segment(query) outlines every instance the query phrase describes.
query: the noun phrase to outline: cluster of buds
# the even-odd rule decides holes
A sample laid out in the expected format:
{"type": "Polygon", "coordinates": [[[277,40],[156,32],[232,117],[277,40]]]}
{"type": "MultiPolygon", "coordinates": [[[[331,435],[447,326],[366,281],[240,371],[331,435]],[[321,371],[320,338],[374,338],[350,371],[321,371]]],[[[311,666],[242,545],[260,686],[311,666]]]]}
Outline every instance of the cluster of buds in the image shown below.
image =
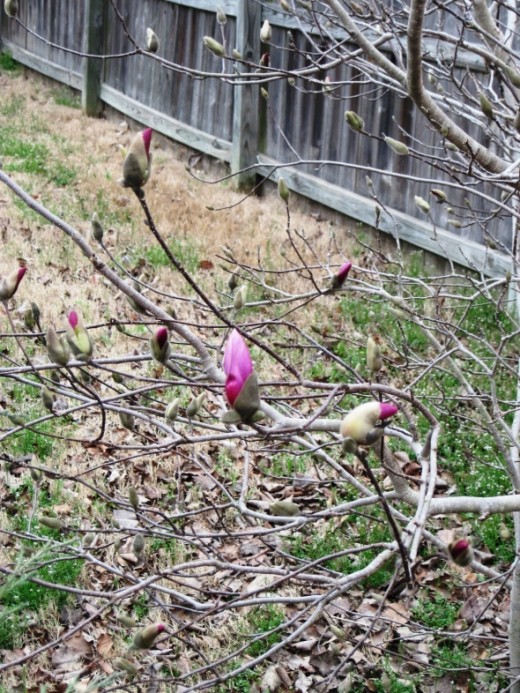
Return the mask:
{"type": "Polygon", "coordinates": [[[14,270],[8,275],[0,280],[0,301],[5,302],[11,299],[15,294],[22,279],[27,271],[27,267],[23,263],[18,269],[14,270]]]}
{"type": "Polygon", "coordinates": [[[258,380],[253,368],[251,357],[245,341],[237,330],[233,330],[230,335],[225,348],[223,362],[223,368],[226,375],[225,392],[226,398],[232,409],[224,413],[221,420],[225,423],[247,423],[259,421],[264,416],[260,410],[261,402],[260,403],[258,380]]]}
{"type": "Polygon", "coordinates": [[[360,445],[367,446],[372,446],[384,435],[384,422],[393,416],[398,412],[398,408],[394,403],[373,401],[359,405],[347,414],[341,423],[340,431],[348,447],[348,443],[354,446],[360,445]]]}
{"type": "Polygon", "coordinates": [[[135,190],[142,188],[148,180],[150,173],[152,156],[150,152],[150,147],[152,135],[152,128],[147,128],[136,135],[132,141],[130,146],[126,154],[123,165],[123,178],[119,181],[123,187],[129,187],[135,190]]]}

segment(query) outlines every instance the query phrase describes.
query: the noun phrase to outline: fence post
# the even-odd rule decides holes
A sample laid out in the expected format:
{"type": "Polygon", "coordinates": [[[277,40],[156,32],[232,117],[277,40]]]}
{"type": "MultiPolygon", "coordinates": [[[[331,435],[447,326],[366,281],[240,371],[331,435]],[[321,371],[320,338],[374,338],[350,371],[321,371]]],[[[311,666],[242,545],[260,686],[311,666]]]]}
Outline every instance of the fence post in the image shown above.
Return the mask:
{"type": "MultiPolygon", "coordinates": [[[[105,0],[85,0],[84,12],[83,51],[89,54],[103,55],[105,44],[105,0]]],[[[94,116],[99,115],[101,104],[99,98],[103,67],[103,60],[99,58],[84,57],[83,69],[82,109],[87,115],[94,116]]]]}
{"type": "MultiPolygon", "coordinates": [[[[237,174],[233,180],[237,187],[246,188],[251,187],[255,182],[257,173],[253,171],[243,171],[243,169],[256,163],[258,150],[259,130],[259,100],[260,88],[258,84],[251,83],[234,87],[234,101],[231,164],[231,172],[237,174]]],[[[246,62],[258,63],[260,56],[261,3],[238,0],[237,5],[236,30],[236,47],[246,62]]]]}

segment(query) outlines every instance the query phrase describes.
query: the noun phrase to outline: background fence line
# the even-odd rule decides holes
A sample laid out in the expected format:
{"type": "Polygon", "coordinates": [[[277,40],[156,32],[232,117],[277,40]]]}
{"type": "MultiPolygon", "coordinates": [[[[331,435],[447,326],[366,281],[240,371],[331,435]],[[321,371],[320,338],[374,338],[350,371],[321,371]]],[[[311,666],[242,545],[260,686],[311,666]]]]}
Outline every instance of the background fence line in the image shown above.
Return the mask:
{"type": "MultiPolygon", "coordinates": [[[[378,203],[367,196],[366,167],[371,166],[380,172],[369,173],[376,191],[387,209],[380,214],[378,229],[441,257],[492,276],[504,276],[511,266],[510,256],[485,246],[483,229],[476,223],[455,232],[447,231],[447,205],[432,205],[433,225],[415,207],[414,194],[429,198],[429,188],[441,186],[449,180],[439,172],[430,177],[421,160],[395,155],[384,142],[365,138],[350,130],[344,120],[344,110],[355,110],[364,120],[368,131],[400,139],[399,123],[405,123],[425,146],[434,146],[437,134],[424,127],[423,117],[414,110],[409,100],[382,92],[370,101],[357,93],[351,67],[346,63],[327,73],[333,82],[350,81],[336,93],[324,94],[317,81],[315,94],[281,80],[264,85],[270,98],[261,98],[259,85],[251,83],[233,87],[216,78],[199,79],[161,64],[160,57],[193,70],[219,73],[223,62],[205,48],[202,39],[206,34],[220,40],[220,28],[216,21],[216,3],[205,0],[142,0],[120,7],[130,34],[143,46],[146,27],[151,27],[162,42],[157,59],[142,55],[107,60],[76,54],[82,51],[90,55],[123,54],[134,48],[106,0],[54,0],[51,13],[46,0],[21,2],[19,18],[37,37],[0,13],[0,49],[9,51],[16,60],[30,68],[81,91],[83,110],[94,116],[105,104],[182,144],[230,164],[240,184],[247,185],[255,175],[283,176],[291,190],[369,226],[375,226],[378,203]],[[254,172],[238,173],[247,167],[259,163],[254,172]],[[331,161],[317,171],[317,163],[295,163],[331,161]]],[[[288,70],[301,66],[307,39],[296,19],[259,3],[245,0],[218,0],[228,18],[225,29],[228,54],[236,47],[245,59],[257,63],[261,55],[260,26],[266,17],[272,25],[271,67],[288,70]],[[296,51],[286,50],[289,30],[296,51]]],[[[511,219],[506,215],[489,220],[487,227],[504,251],[511,248],[511,219]]],[[[458,51],[453,71],[483,71],[487,68],[478,57],[458,51]]],[[[447,188],[451,204],[464,206],[467,196],[485,217],[482,200],[470,191],[447,188]]],[[[483,183],[479,189],[493,196],[483,183]]],[[[436,51],[433,39],[429,50],[436,51]]]]}

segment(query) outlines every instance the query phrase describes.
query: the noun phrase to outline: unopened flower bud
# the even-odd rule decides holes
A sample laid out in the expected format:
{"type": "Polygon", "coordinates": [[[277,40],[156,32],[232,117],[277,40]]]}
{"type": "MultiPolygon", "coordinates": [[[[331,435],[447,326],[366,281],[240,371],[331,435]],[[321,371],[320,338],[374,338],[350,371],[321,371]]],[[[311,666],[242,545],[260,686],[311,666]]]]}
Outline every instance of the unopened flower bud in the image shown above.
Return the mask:
{"type": "Polygon", "coordinates": [[[229,276],[228,282],[228,286],[231,292],[232,292],[237,288],[238,284],[238,273],[239,272],[235,271],[229,276]]]}
{"type": "Polygon", "coordinates": [[[39,469],[33,468],[30,469],[30,474],[33,481],[38,484],[41,481],[42,477],[42,473],[39,469]]]}
{"type": "Polygon", "coordinates": [[[366,358],[368,370],[374,373],[380,371],[383,365],[380,348],[374,339],[370,335],[367,339],[366,350],[366,358]]]}
{"type": "Polygon", "coordinates": [[[150,341],[151,352],[154,359],[160,363],[165,364],[169,359],[171,352],[168,329],[161,325],[155,332],[150,341]]]}
{"type": "Polygon", "coordinates": [[[133,649],[146,650],[153,646],[158,636],[165,630],[165,626],[161,623],[150,625],[137,632],[134,638],[132,646],[133,649]]]}
{"type": "Polygon", "coordinates": [[[260,38],[263,43],[267,43],[271,40],[272,36],[272,29],[268,20],[266,19],[265,19],[262,25],[260,32],[260,38]]]}
{"type": "Polygon", "coordinates": [[[336,274],[332,277],[331,288],[334,290],[340,289],[343,285],[347,277],[352,266],[352,263],[347,261],[348,262],[343,263],[336,274]]]}
{"type": "Polygon", "coordinates": [[[13,18],[17,16],[19,7],[18,0],[4,0],[4,8],[5,12],[8,16],[13,18]]]}
{"type": "Polygon", "coordinates": [[[21,281],[26,273],[27,269],[26,265],[21,265],[18,269],[14,270],[6,277],[0,281],[0,301],[6,301],[12,298],[15,294],[21,281]]]}
{"type": "Polygon", "coordinates": [[[241,60],[242,59],[242,55],[236,48],[232,50],[232,57],[237,60],[241,60]]]}
{"type": "Polygon", "coordinates": [[[134,619],[130,617],[125,614],[119,613],[117,616],[117,620],[121,623],[126,627],[131,628],[136,627],[139,623],[134,619]]]}
{"type": "Polygon", "coordinates": [[[123,658],[118,658],[114,660],[114,667],[116,670],[123,671],[131,677],[135,677],[137,675],[138,671],[137,667],[131,662],[127,659],[123,658]]]}
{"type": "Polygon", "coordinates": [[[136,490],[135,487],[130,487],[128,490],[128,497],[130,505],[132,506],[136,512],[139,504],[138,495],[136,490]]]}
{"type": "Polygon", "coordinates": [[[222,58],[225,56],[225,51],[224,46],[213,38],[208,36],[204,36],[203,41],[204,45],[216,56],[222,58]]]}
{"type": "Polygon", "coordinates": [[[179,398],[176,398],[170,402],[165,411],[165,416],[166,420],[170,423],[174,422],[178,415],[179,405],[180,403],[179,398]]]}
{"type": "Polygon", "coordinates": [[[438,203],[442,203],[446,201],[447,200],[447,196],[445,192],[439,189],[431,189],[429,194],[433,195],[438,203]]]}
{"type": "Polygon", "coordinates": [[[262,86],[260,90],[262,98],[267,101],[269,100],[269,95],[268,90],[263,87],[262,86]]]}
{"type": "Polygon", "coordinates": [[[362,118],[358,114],[353,111],[345,111],[345,119],[347,123],[352,130],[356,132],[361,132],[364,128],[364,122],[362,118]]]}
{"type": "Polygon", "coordinates": [[[242,284],[237,291],[234,298],[233,305],[234,309],[238,311],[242,309],[246,305],[247,299],[247,286],[242,284]]]}
{"type": "Polygon", "coordinates": [[[287,517],[299,515],[299,506],[292,501],[288,500],[277,500],[270,504],[269,509],[272,514],[278,516],[287,516],[287,517]]]}
{"type": "Polygon", "coordinates": [[[426,214],[430,213],[430,205],[423,197],[419,196],[415,195],[417,196],[414,196],[414,200],[415,204],[420,211],[426,214]]]}
{"type": "Polygon", "coordinates": [[[282,201],[286,203],[287,204],[289,200],[289,189],[287,186],[283,177],[280,177],[278,181],[278,194],[282,201]]]}
{"type": "Polygon", "coordinates": [[[135,534],[132,544],[132,548],[133,552],[136,556],[140,556],[143,552],[145,547],[145,542],[144,538],[142,534],[135,534]]]}
{"type": "Polygon", "coordinates": [[[192,399],[186,408],[186,415],[188,418],[192,418],[196,416],[199,412],[202,406],[203,402],[205,398],[205,393],[203,392],[196,397],[192,399]]]}
{"type": "Polygon", "coordinates": [[[41,391],[41,396],[42,402],[44,406],[48,411],[52,413],[56,399],[54,394],[48,387],[44,386],[41,391]]]}
{"type": "Polygon", "coordinates": [[[134,417],[130,414],[126,412],[120,410],[119,415],[120,421],[123,427],[129,430],[133,430],[134,428],[134,417]]]}
{"type": "Polygon", "coordinates": [[[158,37],[155,33],[151,28],[147,28],[146,33],[146,50],[151,53],[155,53],[159,50],[160,44],[158,37]]]}
{"type": "Polygon", "coordinates": [[[504,523],[502,522],[500,525],[499,529],[499,533],[502,540],[505,541],[509,540],[511,537],[511,531],[508,526],[504,523]]]}
{"type": "Polygon", "coordinates": [[[486,95],[482,92],[480,92],[479,97],[479,101],[481,109],[483,113],[487,118],[492,119],[494,118],[494,112],[493,107],[490,101],[486,95]]]}
{"type": "Polygon", "coordinates": [[[47,353],[51,361],[56,364],[65,367],[70,359],[71,354],[70,349],[66,340],[59,336],[57,334],[52,326],[48,328],[46,335],[46,343],[47,353]]]}
{"type": "Polygon", "coordinates": [[[123,165],[123,177],[120,182],[125,187],[129,187],[135,190],[139,189],[145,185],[148,180],[150,175],[152,158],[150,150],[152,135],[152,129],[148,128],[138,133],[134,137],[126,154],[123,165]]]}
{"type": "Polygon", "coordinates": [[[227,18],[225,13],[223,9],[218,5],[217,6],[216,13],[217,23],[222,26],[226,24],[227,22],[227,18]]]}
{"type": "Polygon", "coordinates": [[[52,517],[43,516],[39,518],[39,523],[44,526],[51,529],[57,530],[61,530],[63,525],[61,521],[58,518],[52,517]]]}
{"type": "Polygon", "coordinates": [[[103,227],[96,212],[94,212],[91,218],[91,232],[92,236],[97,242],[101,243],[103,239],[104,231],[103,227]]]}
{"type": "Polygon", "coordinates": [[[409,150],[408,146],[404,143],[387,136],[384,137],[385,142],[396,154],[401,155],[409,155],[409,150]]]}
{"type": "Polygon", "coordinates": [[[470,541],[464,537],[463,539],[459,539],[451,543],[448,548],[450,556],[454,563],[460,566],[465,567],[469,566],[473,560],[474,556],[470,541]]]}

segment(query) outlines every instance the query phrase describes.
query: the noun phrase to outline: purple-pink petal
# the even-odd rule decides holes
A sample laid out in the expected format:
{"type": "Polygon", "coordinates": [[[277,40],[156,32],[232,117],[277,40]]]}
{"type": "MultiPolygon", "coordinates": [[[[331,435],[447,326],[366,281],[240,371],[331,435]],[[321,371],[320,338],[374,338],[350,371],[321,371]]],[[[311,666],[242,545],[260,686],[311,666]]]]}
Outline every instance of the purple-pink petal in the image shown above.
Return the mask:
{"type": "Polygon", "coordinates": [[[146,129],[141,132],[142,136],[147,158],[149,160],[150,156],[149,152],[150,148],[150,145],[153,131],[150,127],[146,129]]]}
{"type": "Polygon", "coordinates": [[[17,274],[15,289],[15,293],[17,289],[27,270],[27,266],[22,266],[18,269],[17,274]]]}
{"type": "Polygon", "coordinates": [[[78,324],[78,314],[73,310],[69,312],[68,319],[69,324],[72,329],[73,329],[74,331],[78,324]]]}
{"type": "Polygon", "coordinates": [[[387,402],[381,402],[380,405],[379,416],[380,420],[384,420],[393,416],[399,411],[397,406],[395,404],[387,402]]]}
{"type": "Polygon", "coordinates": [[[250,354],[246,344],[244,340],[237,330],[233,330],[230,335],[226,344],[223,361],[223,367],[227,377],[226,380],[225,391],[229,404],[232,406],[240,393],[247,379],[253,371],[253,366],[250,354]]]}
{"type": "Polygon", "coordinates": [[[352,263],[347,261],[347,262],[343,263],[338,271],[337,275],[338,281],[343,282],[346,278],[352,266],[352,263]]]}
{"type": "Polygon", "coordinates": [[[156,340],[158,345],[162,349],[168,340],[168,330],[166,327],[162,326],[157,329],[155,335],[156,340]]]}

